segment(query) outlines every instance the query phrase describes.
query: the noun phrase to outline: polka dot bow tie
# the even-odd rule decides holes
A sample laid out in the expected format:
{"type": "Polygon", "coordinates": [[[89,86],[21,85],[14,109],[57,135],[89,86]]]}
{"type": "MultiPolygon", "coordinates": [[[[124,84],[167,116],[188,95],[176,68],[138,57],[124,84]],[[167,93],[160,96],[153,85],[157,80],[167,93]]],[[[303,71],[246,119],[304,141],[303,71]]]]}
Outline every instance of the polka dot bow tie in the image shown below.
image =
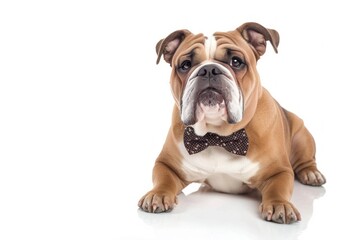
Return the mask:
{"type": "Polygon", "coordinates": [[[249,144],[247,135],[245,129],[242,129],[228,136],[221,136],[214,133],[207,133],[203,136],[199,136],[195,134],[193,127],[186,127],[184,134],[184,143],[186,149],[190,155],[200,152],[204,150],[210,146],[217,146],[222,147],[228,151],[234,154],[245,156],[247,152],[249,144]]]}

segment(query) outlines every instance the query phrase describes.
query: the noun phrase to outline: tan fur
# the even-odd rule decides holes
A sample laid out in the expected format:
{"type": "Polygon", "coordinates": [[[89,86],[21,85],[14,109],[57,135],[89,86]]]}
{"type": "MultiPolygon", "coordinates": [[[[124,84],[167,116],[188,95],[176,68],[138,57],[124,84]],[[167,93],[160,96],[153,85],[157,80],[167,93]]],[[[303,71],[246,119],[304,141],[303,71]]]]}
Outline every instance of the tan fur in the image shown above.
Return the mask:
{"type": "Polygon", "coordinates": [[[187,80],[191,72],[184,74],[177,72],[177,66],[189,53],[193,54],[193,67],[206,61],[225,62],[224,56],[228,48],[241,52],[247,64],[244,71],[233,71],[230,66],[223,65],[231,71],[243,95],[245,104],[244,115],[241,121],[235,124],[225,123],[219,126],[207,126],[209,131],[222,135],[228,135],[242,128],[246,130],[249,140],[249,149],[246,157],[261,164],[260,170],[249,181],[249,187],[260,190],[262,197],[262,202],[260,206],[261,215],[264,219],[280,223],[290,223],[301,219],[300,213],[290,201],[293,188],[294,175],[301,183],[317,186],[325,183],[325,178],[317,169],[315,161],[315,141],[304,125],[302,120],[294,114],[282,108],[273,98],[267,90],[262,87],[256,68],[256,62],[265,51],[266,47],[266,41],[270,41],[276,52],[279,42],[279,35],[275,30],[267,29],[256,23],[247,23],[230,32],[218,32],[214,34],[218,45],[213,59],[207,59],[204,50],[205,37],[201,34],[195,35],[186,30],[178,30],[156,44],[159,57],[163,54],[165,59],[172,65],[171,86],[175,101],[171,126],[163,148],[155,164],[153,171],[153,189],[143,196],[139,202],[139,207],[148,212],[162,212],[171,210],[176,202],[176,195],[187,185],[185,173],[182,168],[182,156],[177,146],[182,140],[185,127],[180,118],[180,99],[187,80]],[[167,45],[170,52],[166,50],[167,45]]]}

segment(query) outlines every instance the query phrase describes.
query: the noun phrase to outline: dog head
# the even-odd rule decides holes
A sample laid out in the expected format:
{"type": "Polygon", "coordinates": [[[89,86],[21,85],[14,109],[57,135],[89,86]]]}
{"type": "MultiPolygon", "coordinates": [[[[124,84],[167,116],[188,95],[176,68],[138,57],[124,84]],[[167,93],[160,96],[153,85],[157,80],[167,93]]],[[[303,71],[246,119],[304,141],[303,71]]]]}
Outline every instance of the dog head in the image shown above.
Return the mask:
{"type": "Polygon", "coordinates": [[[215,125],[245,123],[249,121],[254,114],[258,100],[261,95],[262,89],[259,77],[256,68],[256,61],[266,52],[266,41],[270,41],[276,53],[279,42],[279,34],[274,30],[266,28],[257,23],[251,22],[242,25],[235,30],[227,32],[217,32],[210,36],[205,36],[201,34],[194,34],[187,30],[178,30],[158,42],[155,49],[158,55],[157,64],[161,57],[172,66],[171,83],[172,92],[181,114],[181,119],[185,125],[193,125],[199,123],[211,124],[215,125]]]}

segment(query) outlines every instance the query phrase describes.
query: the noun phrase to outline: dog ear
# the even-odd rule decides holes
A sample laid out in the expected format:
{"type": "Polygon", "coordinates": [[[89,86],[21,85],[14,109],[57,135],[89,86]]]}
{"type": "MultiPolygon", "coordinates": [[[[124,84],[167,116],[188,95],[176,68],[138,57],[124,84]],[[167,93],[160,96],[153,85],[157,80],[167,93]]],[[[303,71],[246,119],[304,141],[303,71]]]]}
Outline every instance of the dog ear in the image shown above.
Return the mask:
{"type": "Polygon", "coordinates": [[[156,63],[158,64],[162,55],[163,55],[164,60],[171,65],[172,58],[177,49],[186,36],[190,34],[190,31],[183,29],[185,30],[178,30],[174,32],[169,35],[164,39],[161,39],[156,45],[156,52],[158,56],[157,58],[157,62],[156,63]]]}
{"type": "Polygon", "coordinates": [[[270,41],[273,47],[275,52],[278,53],[277,48],[279,44],[279,35],[277,31],[272,29],[268,29],[257,23],[253,22],[247,22],[249,23],[245,23],[239,27],[237,29],[245,40],[254,48],[256,55],[257,59],[258,59],[265,53],[266,49],[266,41],[270,41]]]}

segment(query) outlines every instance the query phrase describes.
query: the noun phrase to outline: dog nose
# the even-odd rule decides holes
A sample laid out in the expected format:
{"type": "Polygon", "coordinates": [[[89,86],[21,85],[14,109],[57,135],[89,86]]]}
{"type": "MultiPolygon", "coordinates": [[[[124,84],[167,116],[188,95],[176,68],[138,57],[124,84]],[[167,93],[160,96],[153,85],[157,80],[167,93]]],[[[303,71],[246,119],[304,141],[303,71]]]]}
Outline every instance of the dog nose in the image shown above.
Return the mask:
{"type": "Polygon", "coordinates": [[[201,68],[200,69],[197,74],[197,76],[208,77],[210,77],[222,74],[222,72],[216,65],[210,64],[208,65],[206,65],[201,68]]]}

